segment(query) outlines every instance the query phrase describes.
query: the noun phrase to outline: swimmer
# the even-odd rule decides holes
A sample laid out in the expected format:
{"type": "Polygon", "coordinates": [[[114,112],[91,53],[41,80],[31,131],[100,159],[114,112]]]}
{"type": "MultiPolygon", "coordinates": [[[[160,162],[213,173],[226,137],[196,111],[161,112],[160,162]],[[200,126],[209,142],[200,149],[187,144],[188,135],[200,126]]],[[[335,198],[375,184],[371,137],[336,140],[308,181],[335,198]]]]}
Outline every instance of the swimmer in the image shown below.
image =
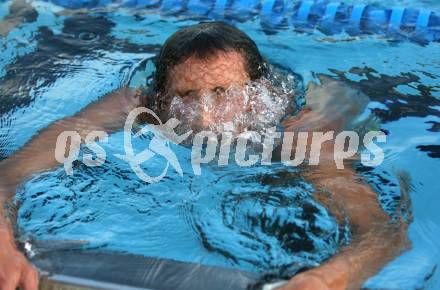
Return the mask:
{"type": "MultiPolygon", "coordinates": [[[[312,84],[307,88],[305,108],[293,117],[283,119],[277,110],[295,111],[294,104],[281,102],[262,116],[257,113],[259,105],[277,100],[269,98],[260,104],[248,101],[253,92],[274,96],[271,87],[264,85],[267,74],[268,65],[261,55],[255,43],[243,32],[229,25],[219,22],[203,23],[179,30],[166,41],[157,57],[156,69],[152,90],[146,93],[126,88],[107,94],[75,115],[59,120],[40,132],[19,151],[0,163],[0,290],[12,290],[19,286],[26,290],[36,290],[38,286],[38,273],[17,248],[14,241],[13,228],[14,218],[8,218],[4,206],[12,197],[20,183],[31,174],[56,168],[59,164],[55,158],[55,148],[58,135],[64,131],[78,131],[83,139],[90,131],[99,130],[110,132],[121,130],[130,111],[138,107],[146,107],[156,112],[164,123],[175,115],[185,125],[193,130],[210,129],[221,131],[223,124],[229,130],[243,130],[256,124],[271,126],[280,121],[287,131],[342,131],[360,113],[366,97],[358,91],[330,78],[320,77],[321,85],[312,84]],[[270,122],[264,122],[267,115],[271,115],[270,122]],[[185,118],[186,114],[192,114],[190,118],[185,118]]],[[[306,171],[305,176],[316,188],[316,199],[323,203],[343,223],[343,218],[336,209],[342,209],[348,220],[352,235],[350,244],[341,248],[337,254],[317,267],[296,275],[280,289],[325,290],[359,289],[368,278],[375,274],[386,264],[409,247],[405,222],[397,226],[382,209],[373,190],[357,176],[350,166],[338,170],[333,159],[333,142],[327,141],[322,144],[321,162],[306,171]]]]}

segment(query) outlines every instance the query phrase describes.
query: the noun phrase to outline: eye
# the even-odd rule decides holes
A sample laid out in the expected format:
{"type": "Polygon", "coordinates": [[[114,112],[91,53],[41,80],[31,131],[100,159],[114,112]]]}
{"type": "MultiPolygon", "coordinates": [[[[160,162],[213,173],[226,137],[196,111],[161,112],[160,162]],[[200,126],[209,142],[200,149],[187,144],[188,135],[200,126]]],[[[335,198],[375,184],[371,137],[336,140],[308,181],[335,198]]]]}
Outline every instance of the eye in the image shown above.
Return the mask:
{"type": "Polygon", "coordinates": [[[221,93],[223,93],[227,90],[223,87],[219,86],[214,88],[214,92],[218,94],[221,93]]]}
{"type": "Polygon", "coordinates": [[[188,101],[193,99],[197,97],[197,95],[195,91],[193,90],[187,90],[189,91],[185,91],[182,93],[177,94],[184,100],[188,101]]]}
{"type": "Polygon", "coordinates": [[[189,91],[185,91],[183,95],[184,96],[189,96],[190,97],[195,96],[195,91],[193,90],[187,90],[189,91]]]}

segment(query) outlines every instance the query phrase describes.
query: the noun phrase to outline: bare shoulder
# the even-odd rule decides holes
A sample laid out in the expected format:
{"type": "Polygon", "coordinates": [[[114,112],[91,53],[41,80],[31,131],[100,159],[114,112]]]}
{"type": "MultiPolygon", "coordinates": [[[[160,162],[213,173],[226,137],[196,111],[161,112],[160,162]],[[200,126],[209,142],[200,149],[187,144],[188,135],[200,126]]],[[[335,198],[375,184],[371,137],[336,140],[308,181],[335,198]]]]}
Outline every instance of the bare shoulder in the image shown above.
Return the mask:
{"type": "Polygon", "coordinates": [[[370,99],[358,89],[345,82],[333,79],[324,75],[318,75],[320,84],[313,82],[309,82],[306,94],[306,105],[298,115],[290,118],[285,121],[284,125],[292,130],[343,130],[349,124],[355,120],[365,109],[370,99]]]}
{"type": "Polygon", "coordinates": [[[121,115],[128,114],[132,110],[137,107],[142,105],[142,97],[140,93],[138,93],[136,89],[133,89],[124,87],[116,90],[105,95],[90,104],[79,113],[78,116],[93,114],[103,115],[104,114],[110,115],[111,114],[117,115],[121,115]]]}

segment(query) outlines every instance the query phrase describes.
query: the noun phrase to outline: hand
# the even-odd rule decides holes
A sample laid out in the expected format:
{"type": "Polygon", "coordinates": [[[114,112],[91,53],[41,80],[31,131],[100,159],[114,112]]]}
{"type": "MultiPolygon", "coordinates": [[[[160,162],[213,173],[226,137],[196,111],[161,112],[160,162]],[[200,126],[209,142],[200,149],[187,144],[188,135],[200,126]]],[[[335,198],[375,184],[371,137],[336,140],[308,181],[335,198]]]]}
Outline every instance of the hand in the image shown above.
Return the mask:
{"type": "Polygon", "coordinates": [[[23,290],[38,290],[38,273],[34,267],[30,264],[22,253],[18,251],[15,245],[11,234],[8,229],[2,228],[0,223],[0,290],[15,290],[18,286],[23,290]]]}
{"type": "Polygon", "coordinates": [[[293,278],[285,285],[279,288],[276,289],[278,290],[330,290],[330,289],[320,277],[313,275],[309,274],[308,275],[306,271],[305,273],[301,274],[298,275],[293,278]]]}
{"type": "Polygon", "coordinates": [[[286,285],[282,286],[279,290],[344,290],[348,288],[349,282],[349,265],[347,260],[342,257],[336,257],[323,265],[294,276],[286,285]]]}

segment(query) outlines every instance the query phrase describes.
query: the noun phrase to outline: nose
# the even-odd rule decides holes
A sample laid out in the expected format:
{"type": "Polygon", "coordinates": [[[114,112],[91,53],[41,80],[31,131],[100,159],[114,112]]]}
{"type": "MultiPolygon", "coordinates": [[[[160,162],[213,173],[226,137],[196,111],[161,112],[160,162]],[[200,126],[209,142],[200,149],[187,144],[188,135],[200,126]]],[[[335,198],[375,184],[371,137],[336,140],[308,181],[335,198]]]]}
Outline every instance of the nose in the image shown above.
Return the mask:
{"type": "Polygon", "coordinates": [[[233,121],[236,116],[242,114],[245,110],[244,100],[244,96],[240,94],[229,95],[223,91],[217,90],[207,90],[209,89],[201,91],[199,100],[202,107],[201,116],[201,123],[205,128],[212,124],[216,124],[227,123],[233,121]]]}
{"type": "Polygon", "coordinates": [[[214,122],[214,120],[213,115],[211,111],[207,112],[206,111],[202,113],[202,125],[203,127],[207,127],[214,122]]]}
{"type": "Polygon", "coordinates": [[[204,88],[198,92],[198,96],[200,104],[202,108],[201,114],[201,118],[202,126],[206,127],[213,123],[217,121],[218,122],[217,118],[221,116],[215,116],[219,114],[218,109],[218,103],[219,99],[217,95],[216,95],[214,91],[208,88],[204,88]]]}

